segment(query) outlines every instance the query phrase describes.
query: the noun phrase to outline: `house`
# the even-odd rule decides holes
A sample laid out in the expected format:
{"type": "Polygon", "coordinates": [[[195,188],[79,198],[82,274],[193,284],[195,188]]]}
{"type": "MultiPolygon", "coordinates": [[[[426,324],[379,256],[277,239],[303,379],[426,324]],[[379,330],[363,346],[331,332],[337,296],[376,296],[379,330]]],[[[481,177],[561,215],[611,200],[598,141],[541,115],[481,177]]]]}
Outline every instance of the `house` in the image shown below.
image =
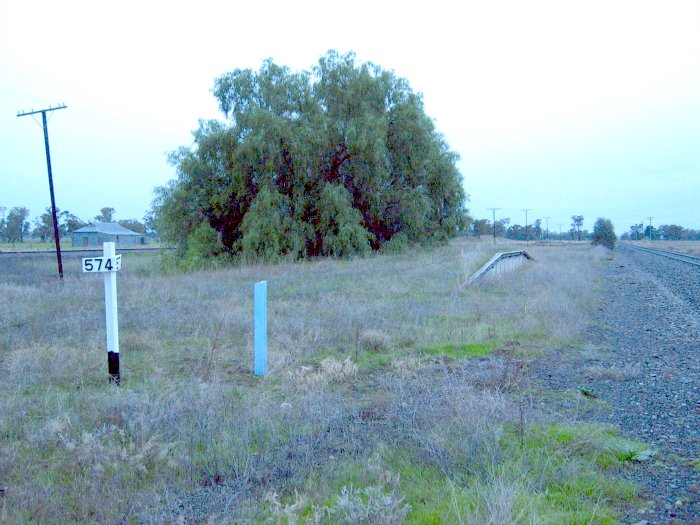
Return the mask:
{"type": "Polygon", "coordinates": [[[99,247],[105,242],[113,242],[122,246],[146,244],[146,236],[123,227],[117,223],[107,223],[97,222],[97,223],[77,229],[72,234],[72,243],[74,247],[99,247]]]}

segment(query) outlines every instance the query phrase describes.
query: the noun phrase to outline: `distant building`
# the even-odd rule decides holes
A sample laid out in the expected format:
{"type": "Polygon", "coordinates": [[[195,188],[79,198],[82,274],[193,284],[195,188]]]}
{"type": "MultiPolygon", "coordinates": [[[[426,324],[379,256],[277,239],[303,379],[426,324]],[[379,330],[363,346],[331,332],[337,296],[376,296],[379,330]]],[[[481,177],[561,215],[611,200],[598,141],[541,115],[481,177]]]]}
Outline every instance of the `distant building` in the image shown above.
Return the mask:
{"type": "Polygon", "coordinates": [[[72,234],[72,243],[74,247],[100,247],[105,242],[114,242],[119,245],[142,245],[147,243],[146,235],[132,231],[124,227],[117,223],[105,223],[97,222],[97,223],[77,229],[72,234]]]}

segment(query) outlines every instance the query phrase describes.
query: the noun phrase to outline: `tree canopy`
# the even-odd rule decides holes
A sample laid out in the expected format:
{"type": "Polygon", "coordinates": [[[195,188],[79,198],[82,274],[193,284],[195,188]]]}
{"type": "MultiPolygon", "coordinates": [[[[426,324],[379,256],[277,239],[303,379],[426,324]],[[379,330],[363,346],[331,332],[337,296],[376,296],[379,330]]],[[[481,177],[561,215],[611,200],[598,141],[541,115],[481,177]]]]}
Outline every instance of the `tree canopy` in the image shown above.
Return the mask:
{"type": "Polygon", "coordinates": [[[573,215],[575,216],[571,216],[572,221],[571,225],[573,230],[578,233],[578,239],[580,242],[581,238],[581,230],[583,225],[584,219],[583,215],[573,215]]]}
{"type": "MultiPolygon", "coordinates": [[[[54,236],[53,219],[51,207],[47,206],[44,211],[35,221],[35,227],[32,233],[33,237],[38,238],[43,242],[47,241],[54,242],[54,236]]],[[[79,218],[68,211],[60,211],[57,207],[56,211],[59,231],[59,235],[62,237],[69,235],[77,229],[88,225],[79,218]]]]}
{"type": "Polygon", "coordinates": [[[202,121],[194,136],[194,148],[181,148],[170,156],[178,178],[155,191],[154,214],[160,236],[165,240],[179,243],[184,250],[208,228],[220,239],[220,250],[252,257],[343,255],[360,253],[392,243],[445,241],[466,226],[465,196],[456,157],[424,111],[422,95],[413,93],[407,81],[371,63],[356,64],[355,55],[330,51],[309,71],[294,72],[267,59],[259,70],[237,69],[216,79],[213,92],[226,121],[202,121]]]}
{"type": "Polygon", "coordinates": [[[592,245],[601,245],[610,249],[614,249],[617,239],[612,222],[606,218],[598,218],[594,224],[592,245]]]}
{"type": "Polygon", "coordinates": [[[96,216],[94,218],[95,221],[109,223],[113,222],[113,218],[115,213],[115,209],[111,207],[104,207],[100,209],[100,213],[96,216]]]}
{"type": "Polygon", "coordinates": [[[9,242],[15,243],[16,241],[23,242],[24,237],[29,234],[30,224],[27,220],[29,216],[29,210],[25,207],[14,207],[8,212],[7,219],[3,221],[4,223],[3,237],[9,242]]]}

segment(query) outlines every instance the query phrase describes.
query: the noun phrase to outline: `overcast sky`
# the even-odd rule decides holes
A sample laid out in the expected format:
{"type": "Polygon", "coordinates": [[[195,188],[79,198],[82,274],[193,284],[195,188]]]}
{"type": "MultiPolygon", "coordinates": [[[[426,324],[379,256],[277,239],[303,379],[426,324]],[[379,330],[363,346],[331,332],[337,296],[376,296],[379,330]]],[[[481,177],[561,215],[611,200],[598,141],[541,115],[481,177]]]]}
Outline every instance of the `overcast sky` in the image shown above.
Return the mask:
{"type": "Polygon", "coordinates": [[[35,218],[50,203],[42,129],[31,117],[16,118],[17,112],[65,103],[69,108],[54,112],[48,122],[57,206],[88,221],[104,206],[116,208],[116,219],[142,219],[152,200],[154,188],[175,177],[165,153],[190,144],[199,119],[220,118],[211,90],[215,78],[236,68],[259,68],[265,57],[296,70],[309,68],[330,49],[356,52],[359,60],[373,62],[409,80],[413,90],[424,94],[426,111],[457,153],[472,216],[490,219],[489,207],[499,207],[498,215],[523,225],[525,207],[530,220],[549,216],[549,229],[568,228],[573,214],[584,214],[586,229],[600,216],[611,218],[619,234],[638,222],[700,227],[700,1],[651,1],[439,1],[269,2],[124,0],[120,2],[0,0],[0,207],[27,206],[35,218]]]}

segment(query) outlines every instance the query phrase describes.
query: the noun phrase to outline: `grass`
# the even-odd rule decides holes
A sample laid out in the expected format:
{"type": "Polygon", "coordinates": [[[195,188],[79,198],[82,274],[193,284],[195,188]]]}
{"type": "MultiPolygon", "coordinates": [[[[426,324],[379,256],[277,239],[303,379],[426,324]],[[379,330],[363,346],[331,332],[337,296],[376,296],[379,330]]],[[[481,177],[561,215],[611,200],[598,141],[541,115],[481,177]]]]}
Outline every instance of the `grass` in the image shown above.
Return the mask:
{"type": "MultiPolygon", "coordinates": [[[[4,242],[0,242],[0,252],[13,251],[27,251],[50,250],[56,250],[53,242],[47,242],[35,241],[31,240],[31,241],[18,242],[14,243],[4,242]]],[[[63,248],[63,243],[68,241],[61,238],[61,245],[63,248]]]]}
{"type": "Polygon", "coordinates": [[[289,522],[306,523],[322,523],[340,504],[349,505],[339,496],[351,490],[364,496],[354,502],[354,514],[359,514],[357,506],[376,513],[375,522],[393,522],[410,524],[495,523],[539,523],[557,525],[562,524],[615,523],[616,514],[610,504],[628,504],[636,501],[637,493],[634,485],[609,477],[610,471],[628,462],[627,451],[641,446],[621,438],[611,429],[595,425],[536,425],[521,434],[506,427],[501,437],[495,439],[493,452],[501,456],[499,460],[477,465],[470,465],[474,460],[465,454],[468,450],[454,450],[456,456],[451,458],[460,468],[445,469],[431,463],[430,458],[419,458],[411,448],[389,449],[381,446],[370,458],[339,464],[333,474],[313,477],[307,484],[305,493],[318,494],[316,501],[299,497],[299,491],[284,500],[276,499],[274,507],[268,509],[271,517],[285,517],[289,522]],[[369,501],[368,491],[377,492],[388,498],[389,504],[380,509],[367,507],[382,507],[369,501]],[[322,481],[326,484],[322,490],[317,485],[322,481]]]}
{"type": "Polygon", "coordinates": [[[700,458],[690,461],[690,466],[692,466],[694,472],[700,473],[700,458]]]}
{"type": "Polygon", "coordinates": [[[475,266],[493,252],[491,244],[470,242],[429,250],[348,260],[327,260],[182,273],[166,272],[158,255],[125,254],[118,278],[122,377],[121,388],[108,385],[104,344],[102,279],[79,272],[79,257],[67,256],[64,283],[58,284],[50,258],[0,258],[0,381],[6,393],[0,398],[0,517],[1,523],[192,523],[197,522],[240,523],[613,523],[618,507],[634,500],[634,488],[617,480],[615,473],[646,452],[642,445],[629,444],[607,427],[587,427],[553,419],[533,401],[527,380],[527,360],[542,349],[578,339],[597,293],[597,267],[606,261],[606,252],[584,245],[528,246],[538,262],[475,287],[461,288],[475,266]],[[252,291],[255,281],[269,281],[269,374],[261,378],[252,376],[252,291]]]}
{"type": "MultiPolygon", "coordinates": [[[[34,239],[30,239],[22,242],[17,242],[13,243],[7,242],[0,242],[0,252],[48,251],[55,251],[55,244],[53,240],[44,242],[34,239]]],[[[71,237],[68,237],[60,239],[61,251],[67,251],[65,252],[87,250],[95,250],[96,246],[73,246],[71,237]]],[[[145,245],[126,246],[129,248],[146,248],[150,249],[167,248],[170,246],[157,242],[150,242],[145,245]]]]}
{"type": "Polygon", "coordinates": [[[688,254],[700,255],[700,241],[684,240],[673,241],[665,240],[658,240],[650,241],[647,239],[639,241],[631,241],[634,245],[646,247],[689,253],[688,254]]]}
{"type": "Polygon", "coordinates": [[[481,357],[485,356],[493,351],[496,347],[495,343],[445,343],[427,347],[421,350],[427,355],[440,356],[446,356],[453,359],[457,359],[481,357]]]}
{"type": "Polygon", "coordinates": [[[625,462],[611,448],[618,447],[625,450],[630,442],[617,437],[613,432],[601,432],[598,427],[590,425],[536,425],[522,433],[506,428],[498,443],[500,460],[489,463],[485,471],[459,476],[451,479],[438,470],[422,467],[409,466],[400,469],[412,510],[408,516],[408,523],[548,523],[555,524],[614,523],[615,513],[601,501],[623,504],[635,501],[637,494],[635,488],[627,483],[608,478],[605,471],[611,468],[612,459],[619,465],[625,462]],[[590,435],[601,436],[599,440],[592,440],[590,435]],[[446,499],[444,495],[452,493],[452,499],[446,499]],[[576,476],[571,476],[571,469],[576,469],[576,476]]]}

